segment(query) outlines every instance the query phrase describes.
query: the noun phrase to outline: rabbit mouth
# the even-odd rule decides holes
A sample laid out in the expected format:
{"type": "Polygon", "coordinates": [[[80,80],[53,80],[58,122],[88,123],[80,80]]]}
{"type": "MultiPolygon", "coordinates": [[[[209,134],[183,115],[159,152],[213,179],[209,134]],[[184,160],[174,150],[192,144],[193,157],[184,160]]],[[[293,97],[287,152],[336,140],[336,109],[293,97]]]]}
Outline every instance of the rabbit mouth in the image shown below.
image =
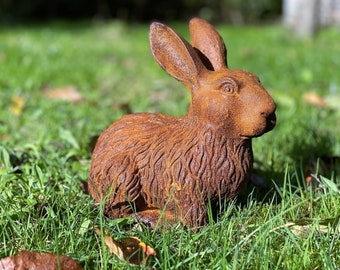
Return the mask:
{"type": "Polygon", "coordinates": [[[261,136],[266,133],[272,130],[276,125],[276,117],[275,113],[267,117],[265,117],[262,126],[261,124],[259,125],[251,132],[243,134],[242,133],[239,135],[241,139],[245,140],[261,136]]]}
{"type": "Polygon", "coordinates": [[[264,127],[262,132],[259,133],[261,134],[255,137],[257,137],[263,135],[263,134],[268,132],[272,130],[276,125],[276,116],[274,112],[273,114],[272,114],[265,118],[265,127],[264,127]]]}

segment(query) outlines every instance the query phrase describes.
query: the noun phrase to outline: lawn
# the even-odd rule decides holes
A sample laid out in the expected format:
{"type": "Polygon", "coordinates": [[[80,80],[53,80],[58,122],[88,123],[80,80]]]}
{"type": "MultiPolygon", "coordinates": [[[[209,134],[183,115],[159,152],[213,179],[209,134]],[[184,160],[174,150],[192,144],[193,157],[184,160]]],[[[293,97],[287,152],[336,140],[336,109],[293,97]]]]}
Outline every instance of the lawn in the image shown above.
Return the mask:
{"type": "MultiPolygon", "coordinates": [[[[158,112],[174,115],[185,114],[190,98],[184,87],[160,69],[150,54],[148,39],[148,25],[112,21],[108,23],[92,22],[67,23],[63,22],[6,27],[0,26],[0,246],[0,258],[12,255],[21,250],[28,250],[69,255],[75,259],[86,269],[123,269],[134,268],[109,253],[102,240],[94,232],[94,227],[100,227],[118,240],[131,235],[138,237],[157,251],[157,256],[148,261],[146,268],[165,269],[333,269],[340,266],[340,232],[338,223],[340,214],[340,161],[330,163],[329,159],[340,155],[340,30],[332,28],[324,30],[313,40],[298,40],[293,38],[290,32],[278,25],[238,27],[217,26],[228,47],[228,61],[230,68],[243,69],[256,73],[277,103],[277,127],[271,132],[253,141],[256,174],[267,182],[259,187],[252,185],[236,200],[226,205],[222,214],[197,233],[177,227],[160,232],[144,228],[137,230],[122,220],[109,220],[103,216],[99,207],[95,207],[91,198],[82,192],[80,184],[87,179],[93,138],[98,135],[111,123],[126,113],[135,112],[158,112]],[[315,185],[307,189],[306,182],[309,172],[313,172],[315,185]]],[[[171,23],[177,31],[188,39],[187,24],[171,23]]]]}

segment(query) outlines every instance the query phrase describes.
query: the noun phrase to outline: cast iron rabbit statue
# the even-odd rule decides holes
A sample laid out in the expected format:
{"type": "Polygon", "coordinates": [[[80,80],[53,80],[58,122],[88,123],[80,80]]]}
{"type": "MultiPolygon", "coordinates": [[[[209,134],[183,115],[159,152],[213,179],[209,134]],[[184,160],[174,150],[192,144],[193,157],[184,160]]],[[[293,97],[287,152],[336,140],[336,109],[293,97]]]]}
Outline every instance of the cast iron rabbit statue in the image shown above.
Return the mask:
{"type": "Polygon", "coordinates": [[[89,192],[97,203],[105,200],[104,213],[111,218],[132,216],[154,227],[159,217],[163,214],[168,221],[177,220],[189,227],[197,227],[205,224],[207,220],[207,205],[209,201],[213,204],[221,200],[229,200],[238,195],[248,182],[251,176],[253,159],[251,138],[260,136],[274,128],[276,122],[275,111],[275,103],[260,83],[257,75],[241,70],[232,70],[227,67],[226,50],[223,40],[213,26],[201,19],[193,18],[190,22],[190,32],[192,40],[192,46],[169,27],[157,22],[152,23],[150,29],[150,45],[154,57],[163,69],[187,87],[191,95],[191,101],[187,113],[180,117],[169,116],[158,114],[142,113],[127,115],[115,122],[100,136],[94,149],[88,182],[89,192]]]}

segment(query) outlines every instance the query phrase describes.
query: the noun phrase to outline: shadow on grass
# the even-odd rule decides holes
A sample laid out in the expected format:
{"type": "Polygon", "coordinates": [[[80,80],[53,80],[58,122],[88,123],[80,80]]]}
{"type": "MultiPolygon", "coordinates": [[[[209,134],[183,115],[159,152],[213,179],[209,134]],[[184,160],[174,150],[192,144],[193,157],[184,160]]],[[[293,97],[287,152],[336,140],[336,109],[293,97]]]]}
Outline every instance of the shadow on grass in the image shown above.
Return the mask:
{"type": "Polygon", "coordinates": [[[311,133],[308,140],[303,137],[298,137],[298,139],[288,143],[287,146],[284,150],[286,156],[290,157],[292,161],[282,165],[280,170],[262,170],[254,169],[252,180],[244,192],[238,197],[237,201],[241,206],[245,206],[248,200],[254,200],[261,203],[280,203],[281,199],[277,187],[282,188],[288,173],[290,176],[290,183],[293,189],[297,189],[300,187],[307,188],[308,180],[311,175],[322,175],[330,179],[334,179],[340,172],[340,156],[334,156],[331,149],[334,149],[334,142],[332,134],[322,131],[307,129],[311,133]],[[315,138],[312,140],[309,138],[315,138]]]}

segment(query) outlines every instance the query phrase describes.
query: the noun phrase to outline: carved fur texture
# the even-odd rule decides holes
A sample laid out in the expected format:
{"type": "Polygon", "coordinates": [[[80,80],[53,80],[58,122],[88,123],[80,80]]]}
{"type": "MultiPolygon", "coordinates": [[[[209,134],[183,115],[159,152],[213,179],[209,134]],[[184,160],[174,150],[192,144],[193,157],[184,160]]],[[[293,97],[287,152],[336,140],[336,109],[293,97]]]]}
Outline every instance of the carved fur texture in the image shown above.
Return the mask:
{"type": "Polygon", "coordinates": [[[152,53],[163,69],[186,86],[192,95],[187,115],[180,117],[143,113],[126,115],[111,125],[99,138],[93,153],[88,183],[90,193],[96,202],[105,202],[104,213],[111,218],[134,216],[154,227],[159,216],[163,213],[168,221],[180,221],[190,228],[204,225],[207,220],[207,205],[210,201],[212,205],[219,201],[227,201],[237,196],[247,184],[251,175],[253,160],[251,138],[259,136],[275,127],[275,104],[254,74],[239,70],[231,70],[227,67],[226,50],[222,39],[214,28],[209,23],[195,17],[189,24],[194,48],[170,28],[160,23],[152,23],[150,30],[150,40],[152,53]]]}

